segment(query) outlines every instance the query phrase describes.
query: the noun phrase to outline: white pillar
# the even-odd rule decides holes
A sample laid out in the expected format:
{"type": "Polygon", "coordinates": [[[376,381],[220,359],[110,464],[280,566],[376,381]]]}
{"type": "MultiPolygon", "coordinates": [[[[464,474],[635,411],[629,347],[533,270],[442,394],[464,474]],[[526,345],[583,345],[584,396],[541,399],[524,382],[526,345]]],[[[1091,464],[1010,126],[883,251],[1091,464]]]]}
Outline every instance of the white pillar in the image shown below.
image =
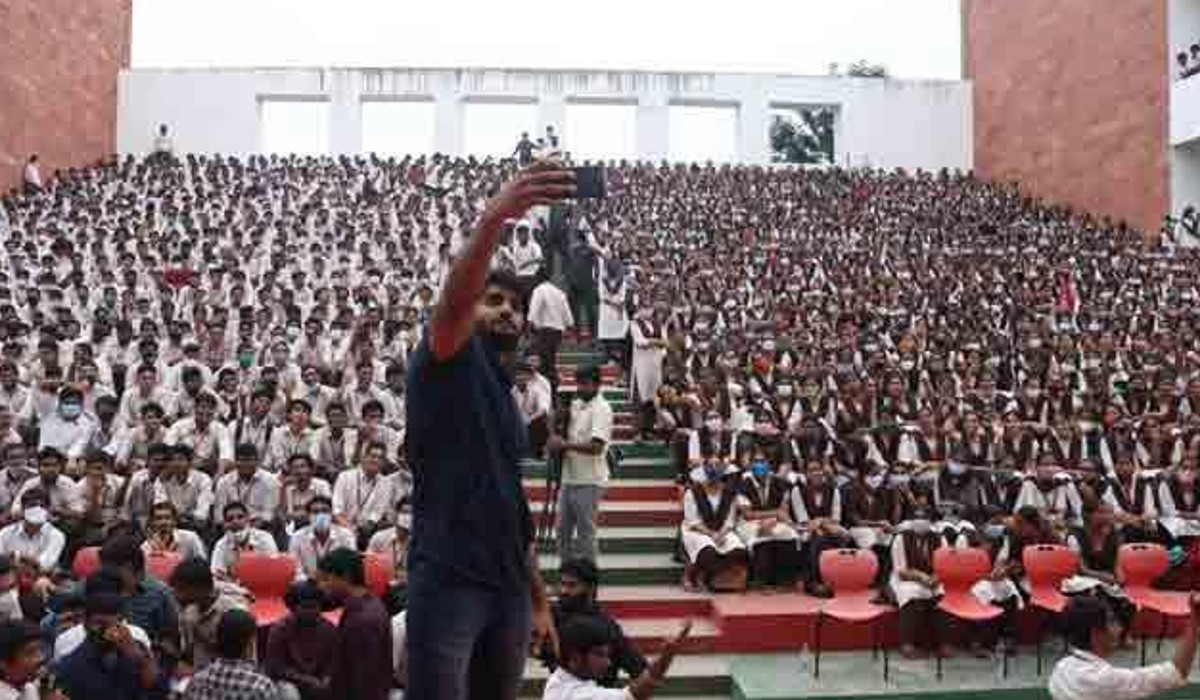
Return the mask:
{"type": "Polygon", "coordinates": [[[665,94],[652,93],[639,96],[636,112],[636,137],[635,142],[638,159],[656,162],[668,157],[669,151],[669,105],[665,94]]]}
{"type": "Polygon", "coordinates": [[[329,131],[328,148],[332,154],[355,154],[362,151],[361,87],[359,81],[361,74],[355,71],[337,70],[331,73],[329,117],[328,127],[329,131]]]}
{"type": "Polygon", "coordinates": [[[458,95],[452,90],[441,90],[436,94],[435,121],[435,151],[450,155],[461,155],[464,147],[463,120],[464,116],[463,103],[458,95]]]}
{"type": "Polygon", "coordinates": [[[770,108],[765,96],[755,93],[746,96],[738,108],[738,157],[742,162],[750,164],[765,164],[769,162],[769,142],[770,108]]]}

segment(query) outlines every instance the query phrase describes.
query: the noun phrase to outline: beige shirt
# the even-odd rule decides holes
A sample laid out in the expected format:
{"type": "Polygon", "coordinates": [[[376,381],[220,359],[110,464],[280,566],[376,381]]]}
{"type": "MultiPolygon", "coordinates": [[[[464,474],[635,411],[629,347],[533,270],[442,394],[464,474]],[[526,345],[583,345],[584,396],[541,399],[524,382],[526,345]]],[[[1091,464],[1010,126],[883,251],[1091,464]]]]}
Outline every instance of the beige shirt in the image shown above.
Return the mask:
{"type": "Polygon", "coordinates": [[[568,442],[578,444],[589,444],[596,440],[604,442],[604,447],[598,454],[586,454],[573,451],[565,453],[563,462],[562,483],[569,485],[592,485],[601,486],[606,485],[610,477],[606,455],[612,436],[613,413],[611,407],[599,391],[596,396],[586,402],[578,398],[573,401],[570,408],[570,418],[566,438],[568,442]]]}

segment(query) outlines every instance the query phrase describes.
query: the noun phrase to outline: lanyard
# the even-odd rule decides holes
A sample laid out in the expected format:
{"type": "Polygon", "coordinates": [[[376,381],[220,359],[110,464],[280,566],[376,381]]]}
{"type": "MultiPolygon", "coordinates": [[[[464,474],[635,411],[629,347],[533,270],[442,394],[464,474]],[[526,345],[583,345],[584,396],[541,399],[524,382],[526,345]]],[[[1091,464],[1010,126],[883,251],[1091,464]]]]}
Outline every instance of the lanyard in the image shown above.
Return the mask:
{"type": "Polygon", "coordinates": [[[363,497],[363,482],[366,476],[360,472],[357,486],[357,490],[358,502],[357,515],[361,516],[365,505],[370,501],[378,485],[380,477],[377,474],[371,481],[370,488],[363,497]]]}

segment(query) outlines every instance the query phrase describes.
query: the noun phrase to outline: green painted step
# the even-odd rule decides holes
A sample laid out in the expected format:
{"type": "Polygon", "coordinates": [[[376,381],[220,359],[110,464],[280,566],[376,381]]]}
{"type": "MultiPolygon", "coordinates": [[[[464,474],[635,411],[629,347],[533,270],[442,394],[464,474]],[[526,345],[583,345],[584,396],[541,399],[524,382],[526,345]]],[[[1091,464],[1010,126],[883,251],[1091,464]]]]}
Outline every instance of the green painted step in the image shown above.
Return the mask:
{"type": "MultiPolygon", "coordinates": [[[[676,475],[675,471],[668,459],[656,457],[632,457],[626,452],[614,477],[622,479],[636,480],[641,479],[673,479],[676,475]]],[[[539,460],[524,463],[523,474],[525,478],[538,479],[546,479],[546,462],[539,460]]]]}
{"type": "MultiPolygon", "coordinates": [[[[670,527],[601,527],[598,532],[601,554],[670,554],[674,551],[678,528],[670,527]]],[[[549,554],[557,552],[557,539],[551,546],[542,550],[549,554]]]]}
{"type": "MultiPolygon", "coordinates": [[[[674,561],[670,553],[616,554],[602,553],[597,564],[601,572],[601,585],[657,585],[678,583],[681,579],[683,566],[674,561]]],[[[539,554],[539,567],[545,582],[556,586],[558,580],[559,556],[551,554],[539,554]]]]}
{"type": "MultiPolygon", "coordinates": [[[[602,391],[603,396],[611,402],[627,403],[628,393],[626,389],[622,388],[608,387],[602,391]]],[[[558,388],[560,393],[573,393],[575,389],[573,385],[560,384],[558,388]]]]}

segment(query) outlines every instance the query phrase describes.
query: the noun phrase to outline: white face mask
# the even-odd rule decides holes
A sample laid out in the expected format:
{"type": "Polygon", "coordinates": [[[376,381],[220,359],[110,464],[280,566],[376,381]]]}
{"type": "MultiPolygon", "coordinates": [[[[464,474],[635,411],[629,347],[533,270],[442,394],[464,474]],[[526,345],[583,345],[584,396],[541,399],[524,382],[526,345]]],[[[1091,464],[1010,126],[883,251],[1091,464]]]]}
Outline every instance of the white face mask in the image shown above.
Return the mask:
{"type": "Polygon", "coordinates": [[[35,526],[40,526],[46,523],[48,518],[47,510],[44,507],[38,506],[23,510],[23,518],[26,523],[35,526]]]}

